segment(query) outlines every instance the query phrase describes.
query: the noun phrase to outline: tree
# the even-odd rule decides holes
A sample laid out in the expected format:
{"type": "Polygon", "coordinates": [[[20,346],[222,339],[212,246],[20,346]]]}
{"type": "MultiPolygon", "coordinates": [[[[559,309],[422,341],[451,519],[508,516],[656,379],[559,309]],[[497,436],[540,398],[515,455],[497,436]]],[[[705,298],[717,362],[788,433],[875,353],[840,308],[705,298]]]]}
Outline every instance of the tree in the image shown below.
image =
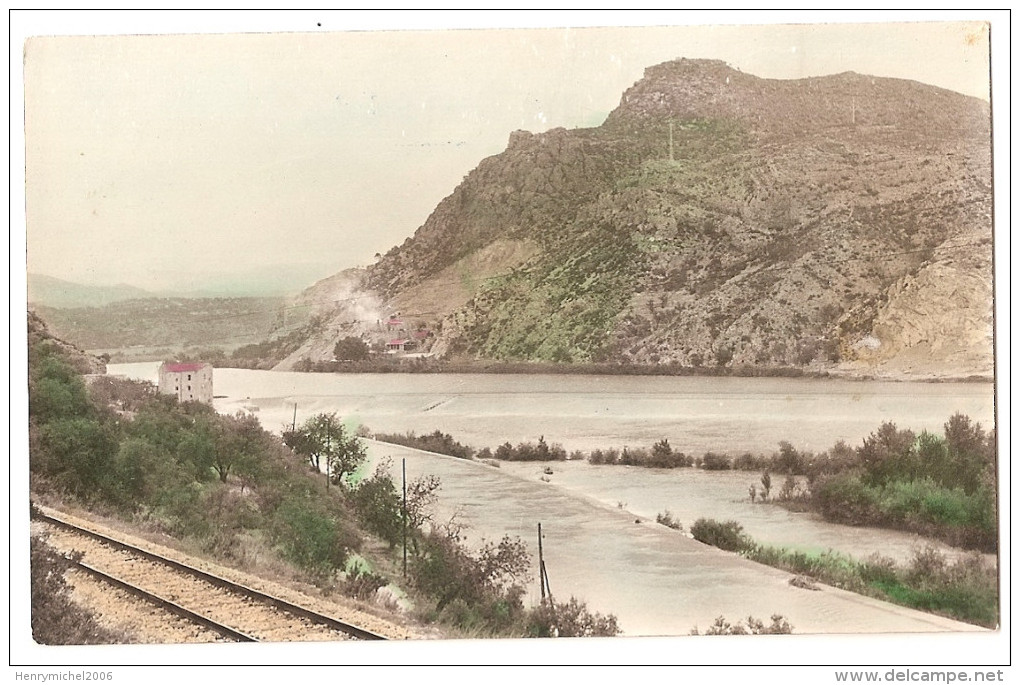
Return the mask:
{"type": "Polygon", "coordinates": [[[353,434],[347,431],[335,413],[322,413],[311,417],[298,429],[284,434],[284,442],[297,453],[307,458],[311,466],[320,471],[324,468],[328,475],[327,486],[330,481],[343,487],[345,477],[355,472],[367,457],[365,445],[353,434]]]}
{"type": "Polygon", "coordinates": [[[773,460],[773,465],[780,473],[793,474],[801,474],[805,471],[802,455],[787,441],[781,441],[779,444],[780,448],[779,452],[773,460]]]}
{"type": "Polygon", "coordinates": [[[412,578],[417,588],[438,600],[435,611],[440,612],[452,601],[459,600],[470,606],[496,601],[519,609],[524,591],[520,584],[529,571],[531,561],[525,545],[520,539],[506,536],[498,543],[487,542],[474,557],[461,547],[454,538],[433,532],[425,538],[422,553],[416,557],[412,578]]]}
{"type": "Polygon", "coordinates": [[[217,448],[219,428],[216,424],[214,416],[200,416],[195,418],[192,428],[185,432],[178,445],[177,455],[180,461],[192,467],[195,479],[201,482],[209,479],[217,457],[217,448]]]}
{"type": "Polygon", "coordinates": [[[216,448],[212,466],[217,473],[221,482],[226,483],[228,475],[233,471],[245,481],[250,482],[257,478],[260,464],[260,456],[267,448],[265,441],[265,434],[258,420],[254,415],[239,411],[234,415],[220,418],[221,427],[216,436],[216,448]]]}
{"type": "Polygon", "coordinates": [[[337,342],[334,348],[334,358],[338,361],[362,361],[368,358],[370,353],[370,349],[367,343],[357,337],[349,336],[337,342]]]}
{"type": "Polygon", "coordinates": [[[387,458],[378,464],[372,477],[362,480],[352,494],[352,498],[360,519],[369,530],[379,536],[393,548],[400,542],[403,528],[401,493],[397,489],[390,474],[391,461],[387,458]]]}
{"type": "Polygon", "coordinates": [[[857,448],[858,459],[864,467],[872,484],[882,484],[895,475],[898,468],[902,468],[901,462],[904,457],[909,455],[916,439],[915,434],[909,430],[899,430],[892,422],[884,422],[878,430],[865,439],[861,447],[857,448]]]}
{"type": "Polygon", "coordinates": [[[411,480],[407,485],[407,518],[409,528],[413,530],[420,528],[426,523],[432,520],[431,508],[438,500],[437,492],[441,487],[441,479],[437,476],[429,474],[411,480]]]}
{"type": "Polygon", "coordinates": [[[84,499],[99,499],[116,485],[112,467],[118,447],[117,435],[112,427],[88,418],[62,418],[45,424],[40,431],[39,440],[42,454],[32,456],[38,467],[45,475],[53,477],[71,493],[84,499]]]}

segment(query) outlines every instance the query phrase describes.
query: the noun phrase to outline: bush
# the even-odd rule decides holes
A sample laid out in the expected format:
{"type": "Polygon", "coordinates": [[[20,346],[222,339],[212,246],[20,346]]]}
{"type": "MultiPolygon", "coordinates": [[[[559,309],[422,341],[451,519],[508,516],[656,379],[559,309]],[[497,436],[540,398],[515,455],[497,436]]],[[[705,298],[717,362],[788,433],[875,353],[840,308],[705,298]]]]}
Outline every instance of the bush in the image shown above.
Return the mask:
{"type": "MultiPolygon", "coordinates": [[[[745,625],[740,622],[731,625],[723,616],[717,617],[713,624],[704,634],[709,635],[737,635],[786,634],[792,634],[794,628],[783,616],[776,614],[771,617],[771,624],[765,625],[763,621],[749,616],[745,625]]],[[[700,635],[699,630],[695,628],[691,631],[691,635],[700,635]]]]}
{"type": "Polygon", "coordinates": [[[357,488],[349,495],[362,524],[370,531],[389,544],[391,549],[401,542],[403,531],[403,518],[401,496],[398,492],[389,473],[389,463],[387,461],[378,465],[372,477],[361,481],[357,488]]]}
{"type": "Polygon", "coordinates": [[[699,518],[691,527],[690,531],[692,536],[700,542],[714,546],[727,551],[739,552],[744,550],[753,543],[744,535],[742,526],[735,521],[731,520],[722,523],[712,519],[699,518]]]}
{"type": "Polygon", "coordinates": [[[558,444],[549,445],[542,435],[537,443],[525,442],[520,443],[515,447],[508,442],[498,447],[492,456],[496,459],[510,461],[562,461],[567,460],[568,454],[564,448],[558,444]]]}
{"type": "Polygon", "coordinates": [[[776,471],[790,475],[800,475],[806,473],[807,467],[807,461],[806,456],[797,451],[789,442],[783,441],[780,444],[780,451],[772,458],[772,468],[776,471]]]}
{"type": "Polygon", "coordinates": [[[868,484],[854,471],[818,480],[813,489],[813,499],[820,513],[828,520],[851,525],[877,525],[908,530],[940,538],[952,544],[994,552],[997,547],[997,527],[994,515],[994,500],[986,490],[982,489],[970,495],[957,488],[945,488],[926,478],[912,481],[892,481],[880,486],[868,484]]]}
{"type": "Polygon", "coordinates": [[[282,549],[285,558],[320,580],[324,580],[345,566],[350,550],[359,548],[360,541],[354,532],[336,520],[322,506],[317,506],[314,501],[302,498],[293,498],[284,502],[277,512],[275,539],[282,549]]]}
{"type": "Polygon", "coordinates": [[[859,474],[851,471],[820,480],[813,488],[815,502],[825,520],[857,526],[869,524],[873,519],[876,509],[877,500],[873,492],[864,485],[859,474]]]}
{"type": "Polygon", "coordinates": [[[527,634],[531,637],[613,637],[620,633],[616,617],[610,614],[605,616],[589,610],[584,602],[572,597],[565,603],[546,602],[529,612],[527,619],[527,634]]]}
{"type": "Polygon", "coordinates": [[[375,435],[375,439],[382,441],[440,454],[466,459],[470,459],[475,452],[473,448],[459,443],[450,435],[437,430],[427,435],[418,436],[413,432],[402,434],[389,434],[381,433],[375,435]]]}
{"type": "Polygon", "coordinates": [[[31,571],[31,625],[33,638],[37,643],[47,645],[78,645],[123,643],[129,641],[129,637],[109,630],[100,625],[94,615],[76,604],[70,599],[69,588],[63,575],[72,565],[71,561],[56,552],[40,536],[32,536],[31,541],[30,557],[31,571]]]}
{"type": "Polygon", "coordinates": [[[675,530],[683,532],[683,527],[680,521],[675,518],[670,511],[667,511],[657,514],[656,518],[656,522],[675,530]]]}
{"type": "Polygon", "coordinates": [[[701,468],[705,470],[729,470],[731,467],[731,461],[727,456],[718,454],[713,452],[707,452],[703,457],[701,461],[701,468]]]}
{"type": "Polygon", "coordinates": [[[732,469],[739,470],[755,471],[767,466],[767,461],[761,457],[757,457],[746,451],[745,453],[735,458],[732,464],[732,469]]]}
{"type": "Polygon", "coordinates": [[[353,597],[364,600],[370,599],[379,589],[388,585],[389,581],[381,576],[359,568],[348,574],[344,580],[341,588],[344,594],[353,597]]]}

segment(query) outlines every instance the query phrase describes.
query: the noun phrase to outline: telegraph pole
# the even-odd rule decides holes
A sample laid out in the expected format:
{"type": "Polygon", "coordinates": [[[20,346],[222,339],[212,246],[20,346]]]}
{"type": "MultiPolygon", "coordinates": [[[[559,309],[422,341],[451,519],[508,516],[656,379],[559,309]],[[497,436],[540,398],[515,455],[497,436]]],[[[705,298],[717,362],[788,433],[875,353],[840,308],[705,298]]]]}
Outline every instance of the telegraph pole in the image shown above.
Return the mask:
{"type": "Polygon", "coordinates": [[[406,474],[406,458],[402,458],[402,527],[403,549],[403,577],[407,578],[407,497],[406,474]]]}
{"type": "Polygon", "coordinates": [[[538,523],[538,539],[539,561],[539,569],[540,591],[541,600],[544,605],[545,602],[546,594],[545,571],[542,540],[542,527],[541,523],[538,523]]]}

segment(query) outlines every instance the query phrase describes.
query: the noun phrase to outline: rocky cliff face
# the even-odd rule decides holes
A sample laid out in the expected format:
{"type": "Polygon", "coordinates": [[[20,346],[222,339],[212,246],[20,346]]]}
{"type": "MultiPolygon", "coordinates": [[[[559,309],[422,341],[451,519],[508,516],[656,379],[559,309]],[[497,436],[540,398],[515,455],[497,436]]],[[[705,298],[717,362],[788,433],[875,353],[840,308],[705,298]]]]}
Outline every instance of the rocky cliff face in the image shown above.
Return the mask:
{"type": "Polygon", "coordinates": [[[649,68],[600,128],[511,134],[506,152],[483,160],[412,237],[388,253],[364,275],[363,291],[379,295],[380,311],[400,310],[437,334],[431,351],[459,357],[515,360],[770,367],[794,366],[862,373],[925,375],[983,375],[991,370],[991,199],[989,110],[983,101],[913,82],[852,74],[791,81],[763,80],[714,61],[680,60],[649,68]]]}

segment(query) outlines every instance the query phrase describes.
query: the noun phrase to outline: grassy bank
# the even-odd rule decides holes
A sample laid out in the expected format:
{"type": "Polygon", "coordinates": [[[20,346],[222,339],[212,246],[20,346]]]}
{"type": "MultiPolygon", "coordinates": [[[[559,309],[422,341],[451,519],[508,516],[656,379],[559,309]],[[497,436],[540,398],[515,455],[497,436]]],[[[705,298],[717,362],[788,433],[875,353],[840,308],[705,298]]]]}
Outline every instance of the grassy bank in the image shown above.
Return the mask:
{"type": "Polygon", "coordinates": [[[740,555],[757,562],[816,580],[829,585],[904,606],[940,615],[989,628],[998,626],[998,590],[997,569],[986,563],[980,555],[972,554],[952,561],[931,546],[918,550],[907,565],[898,565],[891,559],[875,556],[863,561],[830,551],[820,554],[812,554],[758,544],[744,534],[741,526],[735,521],[721,522],[709,519],[700,519],[691,526],[691,533],[697,540],[740,555]]]}

